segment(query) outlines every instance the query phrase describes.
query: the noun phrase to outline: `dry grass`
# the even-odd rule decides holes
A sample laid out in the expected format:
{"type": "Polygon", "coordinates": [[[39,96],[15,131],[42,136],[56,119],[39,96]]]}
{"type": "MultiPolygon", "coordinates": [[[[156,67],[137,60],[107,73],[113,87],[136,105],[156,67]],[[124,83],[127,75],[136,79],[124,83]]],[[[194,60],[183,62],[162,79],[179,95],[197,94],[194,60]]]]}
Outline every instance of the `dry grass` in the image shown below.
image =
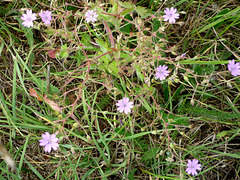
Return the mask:
{"type": "MultiPolygon", "coordinates": [[[[115,74],[110,64],[104,66],[104,60],[100,57],[103,53],[96,42],[98,37],[110,47],[109,36],[106,32],[103,24],[84,26],[84,22],[71,17],[57,19],[53,25],[56,31],[52,34],[46,34],[45,27],[38,29],[32,29],[34,45],[38,45],[32,50],[34,59],[31,63],[30,46],[31,42],[26,36],[27,30],[20,26],[15,17],[20,17],[19,8],[33,7],[36,13],[40,9],[48,7],[37,1],[31,2],[28,7],[27,1],[17,2],[7,1],[0,3],[0,7],[9,7],[12,13],[1,15],[2,28],[0,29],[2,48],[0,60],[0,130],[1,140],[12,155],[18,167],[15,172],[8,171],[4,161],[0,162],[1,177],[12,179],[63,179],[183,179],[191,178],[185,172],[187,160],[195,158],[199,160],[202,165],[202,169],[194,179],[208,179],[235,180],[239,179],[240,164],[239,143],[239,77],[233,77],[228,73],[226,64],[229,59],[237,59],[239,52],[239,22],[230,17],[240,15],[239,10],[228,17],[227,13],[240,6],[239,1],[195,1],[185,2],[176,7],[181,13],[178,23],[168,26],[162,34],[165,42],[152,42],[153,21],[145,22],[138,33],[134,27],[138,21],[130,27],[132,34],[124,33],[117,47],[129,56],[116,59],[118,51],[110,48],[106,51],[112,62],[116,60],[119,64],[119,72],[115,74]],[[58,150],[50,153],[45,153],[38,140],[45,131],[57,134],[60,139],[60,146],[58,150]],[[159,64],[158,58],[161,54],[171,68],[170,80],[163,83],[153,78],[155,72],[154,68],[159,64]],[[46,103],[37,101],[34,97],[28,96],[29,88],[35,88],[41,95],[45,94],[65,109],[62,114],[54,112],[46,103]],[[127,116],[117,113],[115,103],[125,95],[134,101],[134,108],[131,115],[127,116]],[[68,44],[70,56],[66,58],[51,59],[45,52],[53,47],[59,47],[64,44],[68,44]],[[90,45],[92,49],[83,49],[84,35],[90,34],[90,45]],[[218,20],[219,12],[223,12],[227,18],[212,26],[210,24],[218,20]],[[51,86],[50,91],[41,84],[49,78],[51,86]],[[69,32],[70,38],[57,34],[61,30],[69,32]],[[164,47],[164,51],[160,53],[156,51],[155,46],[164,47]],[[184,59],[176,60],[184,52],[188,52],[184,59]],[[146,85],[139,74],[148,79],[148,85],[146,85]],[[48,63],[50,67],[50,78],[47,74],[48,63]],[[73,29],[78,29],[81,33],[76,35],[73,29]],[[201,33],[201,28],[210,27],[201,33]],[[53,93],[56,87],[60,93],[53,93]],[[34,77],[40,80],[38,85],[34,77]],[[136,48],[139,43],[142,49],[136,48]],[[27,60],[30,72],[26,67],[27,60]],[[13,60],[17,55],[17,61],[13,60]],[[193,106],[189,103],[195,102],[193,106]],[[140,32],[143,40],[139,36],[140,32]],[[228,118],[233,115],[232,119],[228,118]]],[[[117,36],[122,32],[111,24],[110,26],[117,44],[117,36]]],[[[151,9],[145,0],[139,3],[155,13],[161,5],[151,9]]],[[[64,7],[55,10],[55,17],[66,14],[64,7]]],[[[69,2],[80,7],[82,2],[69,2]]],[[[84,10],[79,8],[72,11],[76,13],[84,10]]],[[[141,17],[137,20],[143,21],[148,18],[141,17]]],[[[87,4],[92,7],[98,3],[87,4]]],[[[104,4],[105,9],[112,7],[104,4]]],[[[162,7],[170,7],[166,4],[162,7]]]]}

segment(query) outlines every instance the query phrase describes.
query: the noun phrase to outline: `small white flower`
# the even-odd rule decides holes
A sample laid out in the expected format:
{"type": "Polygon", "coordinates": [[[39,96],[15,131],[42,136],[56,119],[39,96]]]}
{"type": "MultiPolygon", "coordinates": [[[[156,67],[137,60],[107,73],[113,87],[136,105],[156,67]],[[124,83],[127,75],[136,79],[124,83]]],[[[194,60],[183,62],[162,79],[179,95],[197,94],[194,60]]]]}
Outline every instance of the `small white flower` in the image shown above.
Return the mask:
{"type": "Polygon", "coordinates": [[[85,14],[86,22],[89,23],[91,21],[93,23],[97,21],[97,19],[98,15],[96,11],[92,10],[88,10],[85,14]]]}
{"type": "Polygon", "coordinates": [[[167,8],[166,9],[165,11],[164,9],[165,15],[163,16],[164,20],[165,21],[169,21],[169,23],[175,23],[177,18],[178,20],[179,18],[179,14],[177,13],[177,9],[173,7],[169,8],[171,9],[167,8]]]}
{"type": "Polygon", "coordinates": [[[37,19],[36,17],[36,13],[32,13],[32,12],[31,8],[30,10],[26,10],[26,14],[22,14],[21,20],[23,20],[23,21],[22,25],[28,27],[28,28],[33,27],[33,21],[37,19]]]}
{"type": "Polygon", "coordinates": [[[131,108],[133,108],[133,102],[129,102],[129,98],[128,97],[124,97],[122,100],[118,100],[118,103],[115,105],[119,106],[117,109],[120,113],[125,112],[123,113],[127,114],[131,112],[131,108]]]}

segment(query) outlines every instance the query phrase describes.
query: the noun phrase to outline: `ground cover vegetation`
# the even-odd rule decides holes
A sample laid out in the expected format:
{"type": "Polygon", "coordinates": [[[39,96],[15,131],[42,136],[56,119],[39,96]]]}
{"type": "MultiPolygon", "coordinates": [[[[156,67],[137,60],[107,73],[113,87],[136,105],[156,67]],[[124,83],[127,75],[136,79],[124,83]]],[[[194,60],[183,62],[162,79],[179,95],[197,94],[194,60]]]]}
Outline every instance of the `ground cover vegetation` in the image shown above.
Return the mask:
{"type": "Polygon", "coordinates": [[[0,179],[169,179],[240,179],[240,143],[240,99],[240,73],[239,54],[240,4],[238,0],[225,1],[221,0],[197,1],[178,0],[174,1],[150,0],[129,1],[107,0],[86,1],[74,0],[49,1],[5,0],[0,2],[0,132],[1,139],[0,150],[1,159],[0,164],[0,179]]]}

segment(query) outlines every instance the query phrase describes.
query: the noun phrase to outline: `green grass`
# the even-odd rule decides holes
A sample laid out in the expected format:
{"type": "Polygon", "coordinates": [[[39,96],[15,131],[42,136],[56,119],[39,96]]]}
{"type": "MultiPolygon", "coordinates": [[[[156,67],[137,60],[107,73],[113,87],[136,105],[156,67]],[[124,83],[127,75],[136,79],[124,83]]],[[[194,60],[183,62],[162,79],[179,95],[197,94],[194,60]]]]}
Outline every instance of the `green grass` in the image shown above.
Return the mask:
{"type": "Polygon", "coordinates": [[[222,1],[177,1],[173,4],[162,3],[162,1],[139,1],[135,4],[111,0],[101,4],[94,2],[86,4],[75,1],[60,1],[50,4],[46,1],[24,1],[6,1],[0,3],[0,9],[5,9],[0,14],[0,131],[1,141],[14,159],[16,166],[16,171],[11,170],[4,160],[0,162],[0,179],[166,179],[239,179],[240,163],[239,143],[240,111],[239,90],[240,81],[239,76],[232,76],[226,67],[231,59],[239,60],[239,30],[240,4],[222,1]],[[24,27],[20,18],[25,9],[33,9],[33,13],[39,13],[41,9],[52,11],[53,19],[50,26],[45,26],[39,16],[33,28],[24,27]],[[59,148],[48,153],[38,143],[45,131],[56,135],[59,139],[59,148]],[[177,8],[181,16],[173,25],[163,21],[164,9],[172,6],[177,8]],[[117,109],[116,102],[127,96],[134,104],[130,114],[120,113],[117,109]],[[202,167],[196,176],[188,175],[186,171],[188,159],[198,159],[202,167]],[[87,7],[97,10],[99,16],[96,23],[86,23],[84,15],[87,7]],[[167,65],[170,72],[169,76],[163,81],[155,78],[156,68],[160,65],[167,65]],[[50,58],[48,50],[57,50],[56,58],[50,58]],[[30,89],[36,91],[38,98],[30,94],[30,89]],[[56,106],[62,108],[58,111],[56,106]]]}

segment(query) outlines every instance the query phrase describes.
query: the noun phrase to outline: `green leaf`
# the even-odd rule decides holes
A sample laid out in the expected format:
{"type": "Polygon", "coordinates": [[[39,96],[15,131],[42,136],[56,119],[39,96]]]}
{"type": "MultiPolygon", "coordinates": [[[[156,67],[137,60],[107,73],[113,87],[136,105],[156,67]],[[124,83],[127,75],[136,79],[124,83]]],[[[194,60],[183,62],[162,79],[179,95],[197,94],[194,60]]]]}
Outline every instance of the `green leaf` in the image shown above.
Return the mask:
{"type": "Polygon", "coordinates": [[[142,17],[149,15],[148,11],[145,7],[137,6],[135,10],[136,10],[138,14],[142,17]]]}
{"type": "Polygon", "coordinates": [[[131,170],[131,172],[128,177],[129,180],[134,180],[135,179],[134,174],[138,169],[137,168],[133,168],[135,169],[131,170]]]}
{"type": "Polygon", "coordinates": [[[118,127],[116,128],[115,128],[114,132],[119,134],[120,135],[124,135],[126,137],[133,135],[129,132],[125,132],[127,131],[125,129],[121,129],[118,127]]]}
{"type": "MultiPolygon", "coordinates": [[[[120,31],[122,32],[125,32],[130,33],[131,31],[131,29],[133,26],[134,25],[126,21],[122,21],[125,23],[120,27],[120,31]]],[[[129,20],[132,21],[132,18],[128,13],[124,18],[129,20]]]]}
{"type": "MultiPolygon", "coordinates": [[[[100,52],[97,54],[102,55],[100,54],[105,53],[111,50],[109,49],[107,43],[101,40],[96,38],[96,40],[95,38],[97,44],[99,45],[102,52],[102,53],[100,52]]],[[[109,55],[110,54],[107,54],[99,58],[101,61],[101,62],[105,63],[102,65],[107,69],[106,65],[108,65],[111,59],[109,55]]]]}
{"type": "Polygon", "coordinates": [[[92,46],[90,42],[91,38],[90,35],[85,33],[86,34],[81,35],[82,41],[81,39],[81,43],[85,45],[86,46],[92,46]]]}
{"type": "Polygon", "coordinates": [[[79,66],[81,62],[82,62],[87,58],[83,55],[82,51],[77,51],[75,56],[70,56],[70,58],[73,58],[77,60],[77,66],[79,66]]]}
{"type": "Polygon", "coordinates": [[[17,19],[23,30],[26,37],[28,41],[28,43],[30,48],[27,61],[29,61],[28,64],[29,62],[28,66],[30,70],[32,69],[32,65],[34,60],[34,54],[32,53],[34,46],[34,40],[33,33],[31,28],[28,28],[22,25],[22,20],[20,20],[20,17],[16,17],[15,19],[17,19]]]}
{"type": "Polygon", "coordinates": [[[68,7],[67,5],[65,9],[67,9],[69,11],[73,11],[78,9],[78,7],[72,6],[68,4],[68,7]]]}
{"type": "Polygon", "coordinates": [[[143,83],[144,81],[144,75],[141,73],[142,71],[139,64],[136,64],[134,67],[136,71],[138,77],[143,83]]]}
{"type": "Polygon", "coordinates": [[[148,160],[154,158],[155,158],[156,155],[159,149],[158,147],[154,147],[150,149],[142,156],[141,162],[142,161],[148,160]]]}
{"type": "MultiPolygon", "coordinates": [[[[41,85],[41,86],[37,88],[40,88],[42,92],[47,92],[47,81],[41,79],[35,78],[28,78],[31,80],[37,84],[37,85],[41,85]]],[[[51,84],[49,84],[50,93],[53,94],[57,94],[61,91],[59,89],[51,84]]]]}
{"type": "Polygon", "coordinates": [[[66,44],[62,46],[61,47],[60,57],[65,58],[67,58],[69,55],[68,48],[66,44]]]}
{"type": "MultiPolygon", "coordinates": [[[[217,15],[217,17],[218,19],[213,21],[212,23],[207,22],[208,24],[203,26],[200,30],[200,27],[198,30],[199,32],[197,33],[201,33],[205,31],[206,31],[206,30],[218,25],[220,23],[225,22],[233,17],[233,14],[234,16],[236,12],[237,13],[240,9],[239,5],[237,8],[233,9],[234,10],[227,12],[229,11],[225,11],[221,12],[224,14],[221,14],[217,15]]],[[[238,18],[234,18],[236,21],[239,17],[238,15],[238,18]]],[[[194,33],[197,31],[192,31],[192,33],[194,33]]],[[[212,17],[215,19],[216,19],[216,17],[212,17]]],[[[206,21],[210,21],[208,20],[210,19],[206,20],[206,21]]]]}
{"type": "Polygon", "coordinates": [[[221,138],[227,135],[228,133],[228,131],[223,131],[217,134],[217,138],[221,138]]]}
{"type": "Polygon", "coordinates": [[[122,7],[128,9],[134,8],[135,6],[130,2],[124,2],[118,1],[118,4],[122,7]]]}
{"type": "Polygon", "coordinates": [[[112,75],[118,76],[119,69],[118,68],[117,63],[118,62],[114,61],[112,62],[108,65],[108,69],[109,73],[114,74],[112,75]]]}
{"type": "Polygon", "coordinates": [[[118,5],[116,1],[114,0],[113,0],[108,1],[112,4],[112,8],[109,8],[108,13],[112,14],[116,14],[117,13],[118,5]]]}
{"type": "Polygon", "coordinates": [[[233,130],[223,131],[217,134],[217,138],[221,138],[226,136],[230,136],[238,131],[236,130],[238,129],[231,129],[233,130]]]}
{"type": "Polygon", "coordinates": [[[105,53],[111,49],[108,48],[108,44],[102,40],[100,39],[95,38],[96,43],[99,45],[102,52],[105,53]]]}
{"type": "Polygon", "coordinates": [[[151,115],[152,113],[152,109],[146,100],[147,99],[142,99],[143,103],[142,102],[143,105],[147,110],[151,115]]]}
{"type": "Polygon", "coordinates": [[[4,43],[5,43],[3,38],[1,36],[0,38],[0,43],[1,41],[0,50],[0,56],[2,52],[2,51],[4,47],[4,43]]]}
{"type": "Polygon", "coordinates": [[[208,150],[210,151],[220,155],[221,156],[226,156],[238,159],[240,159],[240,154],[237,154],[240,152],[236,152],[236,154],[227,153],[219,151],[213,150],[208,150]]]}
{"type": "MultiPolygon", "coordinates": [[[[123,12],[119,13],[123,16],[129,15],[130,17],[129,13],[134,10],[134,6],[133,8],[127,9],[126,8],[123,12]]],[[[126,17],[125,16],[125,18],[126,18],[126,17]]]]}
{"type": "MultiPolygon", "coordinates": [[[[188,117],[174,116],[176,115],[163,113],[162,116],[165,121],[172,124],[185,126],[189,126],[189,124],[188,117]]],[[[173,128],[173,126],[171,125],[169,125],[168,128],[169,129],[173,128]]]]}

